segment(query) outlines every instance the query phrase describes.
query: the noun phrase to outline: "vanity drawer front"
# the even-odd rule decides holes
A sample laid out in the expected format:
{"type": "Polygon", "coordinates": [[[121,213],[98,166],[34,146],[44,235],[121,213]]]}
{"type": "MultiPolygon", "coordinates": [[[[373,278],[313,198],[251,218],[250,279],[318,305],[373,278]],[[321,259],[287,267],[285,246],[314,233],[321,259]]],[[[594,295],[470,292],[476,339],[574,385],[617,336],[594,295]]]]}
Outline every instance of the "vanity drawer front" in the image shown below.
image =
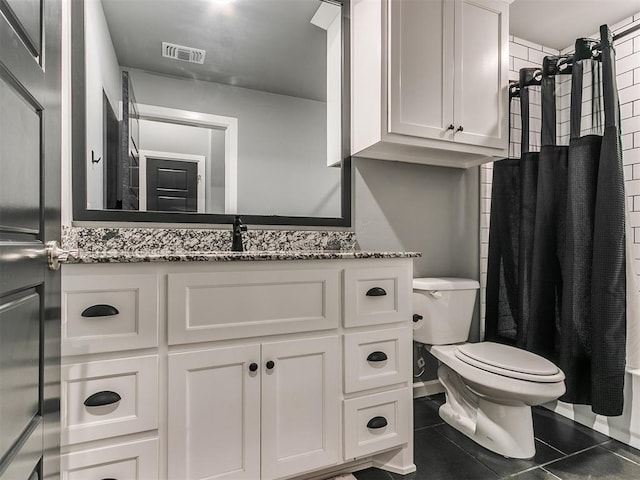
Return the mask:
{"type": "Polygon", "coordinates": [[[62,330],[62,355],[87,354],[152,347],[158,346],[158,277],[154,275],[63,275],[62,330]]]}
{"type": "Polygon", "coordinates": [[[168,344],[177,344],[330,329],[337,329],[339,322],[339,270],[291,270],[168,274],[168,344]]]}
{"type": "Polygon", "coordinates": [[[345,313],[344,323],[345,327],[353,327],[407,321],[410,316],[411,270],[403,267],[396,266],[392,267],[362,268],[345,269],[344,277],[345,313]]]}
{"type": "Polygon", "coordinates": [[[60,459],[62,480],[112,479],[117,480],[147,480],[159,478],[158,473],[158,442],[156,438],[145,440],[119,444],[111,446],[61,455],[60,459]]]}
{"type": "Polygon", "coordinates": [[[409,438],[412,415],[412,400],[409,388],[404,388],[398,390],[360,397],[344,401],[345,433],[345,460],[361,457],[386,449],[396,447],[408,442],[409,438]]]}
{"type": "Polygon", "coordinates": [[[412,330],[408,327],[404,327],[359,333],[344,334],[345,392],[349,393],[406,382],[410,380],[412,345],[412,330]]]}
{"type": "Polygon", "coordinates": [[[64,365],[62,369],[61,421],[63,445],[71,444],[149,430],[157,428],[158,418],[158,360],[156,355],[149,356],[64,365]]]}

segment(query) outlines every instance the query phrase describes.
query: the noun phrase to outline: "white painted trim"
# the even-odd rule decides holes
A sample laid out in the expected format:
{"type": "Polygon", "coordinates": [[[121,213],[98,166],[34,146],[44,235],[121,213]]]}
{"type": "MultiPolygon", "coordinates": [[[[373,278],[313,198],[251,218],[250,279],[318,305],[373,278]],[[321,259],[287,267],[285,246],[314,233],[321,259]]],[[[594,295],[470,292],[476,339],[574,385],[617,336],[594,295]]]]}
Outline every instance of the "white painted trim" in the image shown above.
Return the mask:
{"type": "Polygon", "coordinates": [[[205,213],[205,196],[206,192],[205,181],[205,172],[206,156],[178,153],[141,150],[139,152],[139,211],[147,211],[147,157],[167,160],[191,162],[197,163],[197,172],[198,176],[197,183],[197,213],[205,213]]]}
{"type": "Polygon", "coordinates": [[[137,104],[138,112],[140,119],[157,121],[208,128],[222,129],[225,133],[225,214],[231,214],[237,213],[237,178],[238,144],[238,118],[203,113],[142,104],[137,104]]]}
{"type": "Polygon", "coordinates": [[[426,381],[417,381],[413,383],[413,399],[417,398],[433,395],[444,392],[444,388],[438,379],[426,381]]]}

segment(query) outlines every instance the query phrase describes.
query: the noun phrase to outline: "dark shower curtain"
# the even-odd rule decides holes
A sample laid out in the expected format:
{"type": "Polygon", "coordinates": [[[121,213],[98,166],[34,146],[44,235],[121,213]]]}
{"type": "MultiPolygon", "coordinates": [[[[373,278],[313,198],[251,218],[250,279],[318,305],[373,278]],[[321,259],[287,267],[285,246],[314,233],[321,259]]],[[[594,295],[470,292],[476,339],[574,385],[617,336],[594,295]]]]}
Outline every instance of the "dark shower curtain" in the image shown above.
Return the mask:
{"type": "Polygon", "coordinates": [[[495,162],[493,166],[492,197],[490,220],[485,331],[485,339],[515,346],[518,342],[519,328],[523,317],[528,317],[529,284],[531,267],[531,257],[536,201],[536,189],[539,153],[531,144],[530,88],[536,72],[535,67],[520,70],[519,87],[520,113],[521,123],[520,158],[509,158],[495,162]]]}
{"type": "MultiPolygon", "coordinates": [[[[543,68],[543,136],[537,175],[530,172],[536,179],[535,227],[532,234],[533,250],[530,264],[519,262],[517,306],[510,320],[516,332],[515,342],[498,334],[506,319],[490,315],[490,300],[496,297],[495,287],[507,279],[490,267],[487,282],[487,339],[515,344],[544,356],[557,363],[566,375],[567,393],[560,399],[571,403],[590,404],[595,413],[611,416],[622,414],[626,335],[624,191],[613,43],[608,26],[601,28],[600,57],[596,60],[591,58],[591,49],[577,48],[573,63],[569,147],[559,146],[555,140],[555,120],[554,81],[543,68]],[[590,66],[592,74],[592,95],[591,130],[581,137],[583,78],[584,68],[590,66]],[[604,131],[593,132],[604,112],[604,131]],[[597,106],[604,105],[603,113],[597,106]]],[[[518,208],[520,231],[528,219],[522,213],[525,196],[526,166],[520,165],[520,206],[501,205],[502,216],[508,218],[504,211],[518,208]]],[[[496,249],[490,245],[495,236],[490,236],[489,265],[495,264],[496,249]]],[[[529,246],[520,243],[519,259],[526,258],[529,246]]],[[[498,199],[501,195],[499,183],[493,187],[498,199]]],[[[491,228],[493,233],[493,198],[491,228]]],[[[584,48],[584,42],[575,44],[584,48]]]]}

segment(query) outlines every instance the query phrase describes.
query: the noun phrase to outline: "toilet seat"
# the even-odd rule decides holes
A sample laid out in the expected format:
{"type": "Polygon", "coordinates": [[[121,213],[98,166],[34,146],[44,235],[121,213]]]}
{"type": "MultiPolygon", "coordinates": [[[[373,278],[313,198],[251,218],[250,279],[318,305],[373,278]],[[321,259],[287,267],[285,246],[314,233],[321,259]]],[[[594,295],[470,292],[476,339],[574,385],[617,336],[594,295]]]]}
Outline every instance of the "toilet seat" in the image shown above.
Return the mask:
{"type": "Polygon", "coordinates": [[[564,380],[564,374],[551,362],[537,355],[527,351],[506,345],[489,342],[481,342],[479,343],[469,343],[457,346],[455,350],[455,357],[465,363],[480,369],[514,379],[543,383],[552,383],[564,380]]]}

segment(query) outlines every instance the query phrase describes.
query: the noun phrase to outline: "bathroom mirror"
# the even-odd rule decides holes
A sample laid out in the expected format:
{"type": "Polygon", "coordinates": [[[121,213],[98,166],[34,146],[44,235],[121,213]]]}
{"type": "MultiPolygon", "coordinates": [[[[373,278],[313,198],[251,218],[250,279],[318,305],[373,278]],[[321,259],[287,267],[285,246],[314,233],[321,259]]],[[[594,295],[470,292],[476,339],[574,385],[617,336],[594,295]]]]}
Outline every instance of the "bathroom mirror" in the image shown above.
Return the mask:
{"type": "Polygon", "coordinates": [[[351,226],[351,164],[349,156],[348,67],[348,2],[331,0],[79,0],[71,3],[72,45],[73,212],[75,221],[226,224],[239,214],[246,223],[272,225],[351,226]]]}

